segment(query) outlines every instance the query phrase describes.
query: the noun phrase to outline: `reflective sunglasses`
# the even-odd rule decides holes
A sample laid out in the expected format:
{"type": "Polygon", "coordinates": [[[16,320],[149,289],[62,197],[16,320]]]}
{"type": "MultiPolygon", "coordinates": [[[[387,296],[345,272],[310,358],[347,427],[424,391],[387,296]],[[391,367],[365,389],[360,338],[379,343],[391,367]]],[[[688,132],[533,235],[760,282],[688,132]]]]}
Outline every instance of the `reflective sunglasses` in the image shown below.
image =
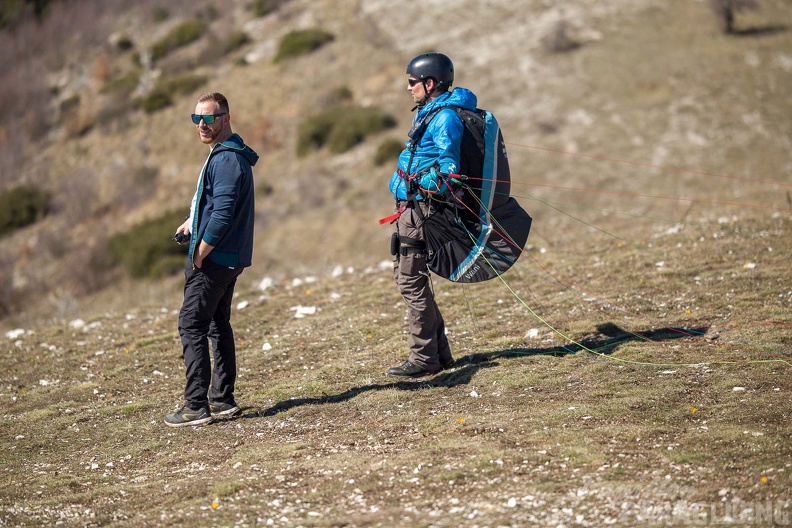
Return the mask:
{"type": "Polygon", "coordinates": [[[408,85],[411,87],[415,86],[417,84],[422,82],[422,80],[420,79],[408,79],[408,85]]]}
{"type": "Polygon", "coordinates": [[[216,114],[204,115],[195,114],[191,114],[191,118],[193,123],[198,125],[202,119],[205,124],[214,124],[216,118],[220,116],[226,115],[228,113],[220,113],[216,114]]]}

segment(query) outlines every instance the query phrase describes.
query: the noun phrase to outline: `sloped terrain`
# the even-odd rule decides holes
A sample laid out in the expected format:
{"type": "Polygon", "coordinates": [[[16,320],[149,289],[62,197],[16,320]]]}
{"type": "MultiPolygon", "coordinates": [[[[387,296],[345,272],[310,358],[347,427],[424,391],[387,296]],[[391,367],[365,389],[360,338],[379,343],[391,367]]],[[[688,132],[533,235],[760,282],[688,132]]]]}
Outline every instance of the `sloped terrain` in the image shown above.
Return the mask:
{"type": "MultiPolygon", "coordinates": [[[[137,110],[110,124],[45,142],[33,156],[4,159],[4,167],[19,163],[18,178],[73,190],[68,199],[91,210],[66,209],[4,239],[2,258],[14,271],[14,286],[47,285],[37,298],[0,321],[4,342],[0,386],[3,419],[0,524],[15,526],[187,525],[210,526],[648,526],[695,524],[780,525],[790,522],[790,263],[792,99],[792,19],[784,0],[763,1],[760,10],[739,15],[737,36],[721,35],[704,1],[428,2],[290,0],[269,16],[253,18],[243,2],[230,3],[204,38],[169,59],[173,63],[211,56],[207,43],[241,27],[253,40],[234,56],[193,66],[231,99],[234,128],[263,156],[255,174],[261,193],[255,264],[240,278],[234,320],[239,348],[241,416],[196,429],[170,430],[161,419],[182,401],[183,369],[176,326],[181,277],[135,282],[114,271],[110,285],[81,296],[68,286],[106,236],[169,209],[187,206],[204,153],[185,117],[194,108],[191,94],[151,116],[137,110]],[[402,65],[427,48],[445,50],[456,62],[458,85],[470,88],[498,117],[508,145],[514,194],[534,218],[534,228],[519,264],[500,281],[464,287],[434,279],[457,365],[433,378],[403,381],[383,374],[406,357],[405,310],[390,278],[387,250],[390,229],[375,222],[392,208],[386,185],[391,168],[371,162],[381,139],[404,136],[410,117],[402,65]],[[297,127],[345,86],[356,104],[384,109],[400,123],[343,154],[295,155],[297,127]],[[280,37],[292,29],[318,27],[336,34],[334,42],[294,61],[272,64],[280,37]],[[558,20],[566,21],[573,50],[550,52],[542,38],[558,30],[558,20]],[[135,200],[128,184],[142,168],[155,169],[154,185],[135,200]]],[[[127,63],[95,43],[126,27],[138,46],[150,45],[180,21],[208,7],[202,2],[175,3],[165,25],[151,24],[144,3],[93,20],[106,37],[83,36],[88,47],[64,41],[72,65],[93,65],[104,52],[119,73],[127,63]]]]}

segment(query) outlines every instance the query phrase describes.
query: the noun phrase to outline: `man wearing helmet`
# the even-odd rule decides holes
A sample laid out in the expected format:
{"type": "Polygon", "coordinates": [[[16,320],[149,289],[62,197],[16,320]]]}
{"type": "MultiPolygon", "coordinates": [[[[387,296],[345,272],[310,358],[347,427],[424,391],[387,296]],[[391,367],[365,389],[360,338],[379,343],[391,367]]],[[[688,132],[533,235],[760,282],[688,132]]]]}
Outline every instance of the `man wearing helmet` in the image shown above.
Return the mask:
{"type": "Polygon", "coordinates": [[[453,106],[475,111],[477,99],[472,92],[464,88],[450,89],[454,79],[454,68],[450,58],[440,53],[425,53],[412,58],[407,67],[407,88],[416,104],[417,113],[414,117],[407,148],[400,155],[397,169],[390,178],[390,189],[396,201],[396,231],[392,248],[394,255],[394,280],[408,307],[409,344],[410,352],[408,359],[400,366],[390,368],[386,373],[397,376],[416,377],[433,374],[451,366],[453,362],[442,315],[436,303],[430,282],[422,220],[433,212],[432,196],[447,189],[440,174],[453,174],[458,172],[460,164],[460,149],[464,126],[453,106]]]}

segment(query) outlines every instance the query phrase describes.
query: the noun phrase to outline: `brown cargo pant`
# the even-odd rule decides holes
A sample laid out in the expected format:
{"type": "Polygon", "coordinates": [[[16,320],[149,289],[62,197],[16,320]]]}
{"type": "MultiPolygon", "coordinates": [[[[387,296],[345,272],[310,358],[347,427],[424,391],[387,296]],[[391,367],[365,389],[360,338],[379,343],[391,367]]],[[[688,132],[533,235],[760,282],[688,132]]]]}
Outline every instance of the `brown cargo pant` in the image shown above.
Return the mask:
{"type": "MultiPolygon", "coordinates": [[[[405,250],[403,245],[394,257],[393,278],[408,308],[409,344],[410,353],[408,361],[426,370],[438,372],[441,368],[441,363],[451,358],[451,352],[445,332],[444,320],[435,300],[430,281],[426,260],[427,256],[425,251],[405,250]]],[[[396,230],[400,236],[423,242],[422,218],[413,207],[408,206],[396,221],[396,230]]],[[[425,217],[429,211],[427,205],[422,202],[417,202],[425,217]]]]}

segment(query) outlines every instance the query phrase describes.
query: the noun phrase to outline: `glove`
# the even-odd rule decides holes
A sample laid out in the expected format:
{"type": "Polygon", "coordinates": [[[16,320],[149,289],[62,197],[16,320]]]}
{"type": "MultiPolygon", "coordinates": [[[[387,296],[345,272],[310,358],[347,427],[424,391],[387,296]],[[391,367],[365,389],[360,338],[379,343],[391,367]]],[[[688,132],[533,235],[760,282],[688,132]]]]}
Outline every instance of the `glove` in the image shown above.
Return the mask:
{"type": "Polygon", "coordinates": [[[435,167],[431,167],[419,180],[420,187],[427,191],[432,193],[440,191],[441,181],[440,173],[436,169],[435,167]]]}

